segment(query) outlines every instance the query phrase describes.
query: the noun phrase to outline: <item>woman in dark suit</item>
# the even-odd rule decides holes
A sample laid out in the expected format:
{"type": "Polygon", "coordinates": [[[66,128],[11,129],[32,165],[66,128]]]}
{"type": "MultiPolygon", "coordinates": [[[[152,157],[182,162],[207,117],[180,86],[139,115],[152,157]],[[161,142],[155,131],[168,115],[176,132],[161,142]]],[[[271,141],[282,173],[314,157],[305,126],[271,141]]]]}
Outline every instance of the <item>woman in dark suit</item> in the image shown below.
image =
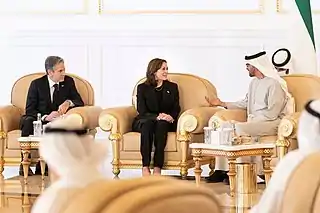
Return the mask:
{"type": "Polygon", "coordinates": [[[140,150],[142,157],[142,161],[143,167],[142,172],[144,176],[150,175],[150,164],[153,141],[155,146],[154,161],[154,175],[161,175],[161,170],[164,163],[164,151],[166,144],[168,132],[175,132],[177,127],[177,119],[180,112],[178,85],[167,80],[168,70],[167,63],[164,59],[155,58],[149,62],[146,74],[147,78],[145,82],[138,85],[137,90],[137,109],[139,114],[134,120],[132,127],[133,127],[133,131],[141,133],[141,143],[140,150]]]}

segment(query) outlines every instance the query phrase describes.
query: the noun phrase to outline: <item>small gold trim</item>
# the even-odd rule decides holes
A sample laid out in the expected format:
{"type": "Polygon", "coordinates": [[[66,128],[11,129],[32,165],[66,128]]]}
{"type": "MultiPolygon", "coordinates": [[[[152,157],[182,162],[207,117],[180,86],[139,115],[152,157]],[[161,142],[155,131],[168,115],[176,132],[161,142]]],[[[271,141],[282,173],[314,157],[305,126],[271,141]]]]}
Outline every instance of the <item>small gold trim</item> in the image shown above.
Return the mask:
{"type": "Polygon", "coordinates": [[[37,10],[33,11],[29,11],[13,12],[0,12],[4,15],[16,14],[21,15],[30,15],[28,14],[37,15],[48,15],[52,14],[57,15],[83,15],[88,13],[89,9],[89,0],[82,0],[83,4],[83,9],[80,11],[63,11],[65,10],[57,11],[50,11],[52,12],[46,11],[37,10]]]}
{"type": "Polygon", "coordinates": [[[7,137],[7,133],[4,131],[0,131],[0,139],[6,139],[7,137]]]}
{"type": "Polygon", "coordinates": [[[270,156],[273,154],[274,148],[259,148],[246,150],[228,151],[220,150],[216,149],[196,148],[191,148],[192,156],[197,157],[210,156],[214,157],[219,156],[230,158],[236,158],[246,156],[270,156]]]}
{"type": "MultiPolygon", "coordinates": [[[[283,0],[277,0],[276,3],[276,11],[279,13],[287,13],[288,11],[283,8],[283,0]]],[[[312,13],[316,14],[320,14],[320,9],[315,9],[317,10],[312,10],[312,13]]]]}
{"type": "Polygon", "coordinates": [[[264,0],[256,0],[259,1],[259,8],[254,10],[105,10],[104,1],[102,0],[97,0],[99,1],[98,10],[99,14],[262,14],[264,11],[264,0]]]}

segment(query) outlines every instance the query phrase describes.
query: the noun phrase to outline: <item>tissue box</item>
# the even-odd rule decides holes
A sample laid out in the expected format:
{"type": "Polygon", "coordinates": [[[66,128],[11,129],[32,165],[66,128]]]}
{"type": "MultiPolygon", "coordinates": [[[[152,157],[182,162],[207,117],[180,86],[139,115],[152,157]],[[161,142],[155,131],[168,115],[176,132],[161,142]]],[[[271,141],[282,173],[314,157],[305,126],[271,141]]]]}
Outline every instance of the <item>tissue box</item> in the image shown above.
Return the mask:
{"type": "Polygon", "coordinates": [[[221,131],[211,131],[211,144],[214,145],[220,145],[221,137],[221,131]]]}

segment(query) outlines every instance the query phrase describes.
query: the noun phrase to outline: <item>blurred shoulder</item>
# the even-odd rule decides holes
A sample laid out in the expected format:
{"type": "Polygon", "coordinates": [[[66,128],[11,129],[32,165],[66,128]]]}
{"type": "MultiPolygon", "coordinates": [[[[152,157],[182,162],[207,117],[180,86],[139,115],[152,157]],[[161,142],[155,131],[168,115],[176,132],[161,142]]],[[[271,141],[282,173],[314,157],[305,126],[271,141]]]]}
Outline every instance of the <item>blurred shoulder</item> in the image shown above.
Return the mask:
{"type": "Polygon", "coordinates": [[[74,82],[74,79],[70,76],[66,75],[64,81],[67,82],[74,82]]]}
{"type": "Polygon", "coordinates": [[[177,88],[178,86],[178,84],[168,80],[164,81],[164,82],[168,87],[172,87],[177,88]]]}

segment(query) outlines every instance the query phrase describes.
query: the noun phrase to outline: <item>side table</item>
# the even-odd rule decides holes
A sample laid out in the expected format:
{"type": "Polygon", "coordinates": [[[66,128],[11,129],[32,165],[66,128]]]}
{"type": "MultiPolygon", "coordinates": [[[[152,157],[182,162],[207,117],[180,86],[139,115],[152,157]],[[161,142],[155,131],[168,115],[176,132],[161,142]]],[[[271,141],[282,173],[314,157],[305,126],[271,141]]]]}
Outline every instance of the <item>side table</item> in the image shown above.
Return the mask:
{"type": "MultiPolygon", "coordinates": [[[[28,171],[30,167],[31,161],[29,158],[29,154],[31,153],[31,150],[38,150],[41,138],[42,137],[29,136],[27,137],[22,137],[18,138],[18,142],[20,143],[21,153],[22,151],[23,158],[22,162],[21,162],[23,166],[24,176],[25,183],[27,184],[28,175],[28,171]]],[[[44,180],[45,168],[45,162],[41,157],[38,159],[40,162],[41,172],[42,180],[44,180]]]]}
{"type": "Polygon", "coordinates": [[[267,185],[271,177],[272,171],[270,166],[271,156],[273,155],[273,151],[275,147],[275,143],[262,143],[243,145],[236,145],[232,146],[224,145],[215,145],[200,143],[193,143],[188,146],[190,147],[195,165],[194,173],[195,173],[196,184],[199,185],[202,171],[200,162],[204,158],[213,157],[212,162],[216,156],[226,157],[228,159],[229,169],[228,175],[230,182],[230,193],[233,197],[235,192],[236,176],[236,168],[235,170],[236,159],[240,157],[251,156],[261,156],[262,158],[266,184],[267,185]]]}

